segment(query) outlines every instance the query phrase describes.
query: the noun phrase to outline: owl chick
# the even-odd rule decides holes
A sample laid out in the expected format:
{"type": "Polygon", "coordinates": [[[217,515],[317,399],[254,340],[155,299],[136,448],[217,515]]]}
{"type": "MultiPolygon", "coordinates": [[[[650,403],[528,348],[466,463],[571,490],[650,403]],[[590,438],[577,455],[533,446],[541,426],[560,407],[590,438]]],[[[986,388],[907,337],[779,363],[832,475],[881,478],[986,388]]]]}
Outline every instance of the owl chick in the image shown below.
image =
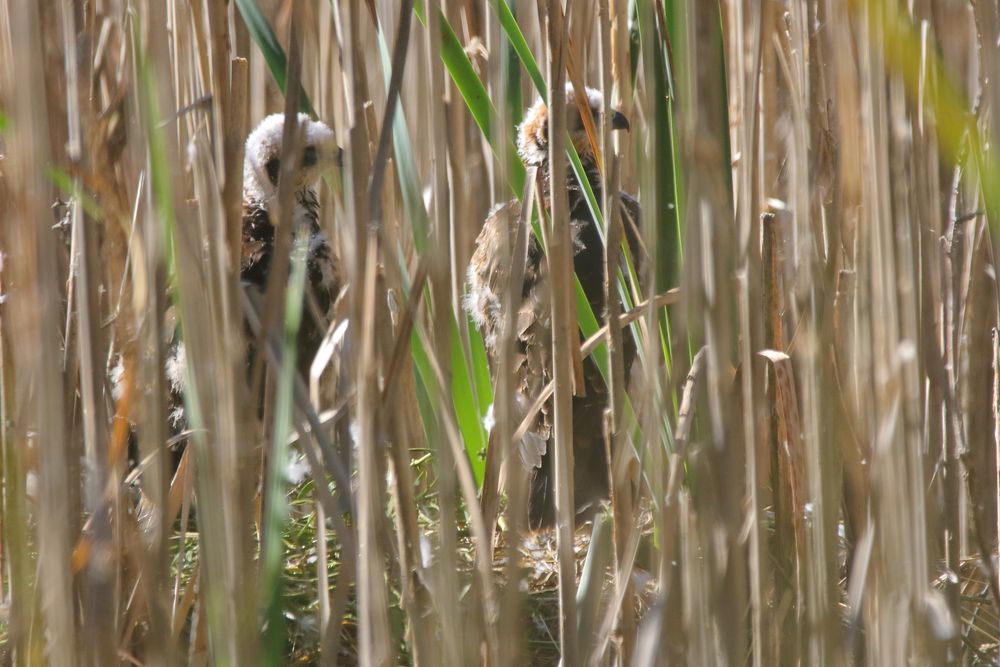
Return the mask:
{"type": "MultiPolygon", "coordinates": [[[[318,223],[319,203],[316,187],[319,177],[340,163],[340,150],[329,127],[300,113],[298,119],[302,151],[299,165],[292,173],[294,180],[294,207],[291,219],[294,232],[308,234],[307,255],[307,309],[300,329],[298,357],[306,369],[312,360],[326,327],[325,319],[342,284],[340,265],[318,223]]],[[[275,207],[277,202],[284,115],[274,114],[265,118],[248,137],[245,149],[243,199],[243,217],[240,274],[241,281],[264,289],[274,254],[277,221],[275,207]]]]}
{"type": "MultiPolygon", "coordinates": [[[[544,251],[528,229],[528,242],[519,309],[515,316],[514,399],[515,409],[524,415],[553,376],[550,295],[544,251]]],[[[490,212],[476,240],[475,249],[467,271],[468,289],[464,306],[483,335],[491,363],[495,367],[504,320],[503,308],[512,266],[501,259],[502,234],[507,234],[512,249],[520,217],[520,203],[515,200],[498,205],[490,212]]],[[[584,391],[573,398],[573,432],[575,497],[578,515],[592,508],[608,491],[608,473],[603,436],[603,412],[608,403],[608,389],[595,363],[589,358],[584,361],[584,391]]],[[[597,227],[572,168],[568,165],[567,182],[574,269],[590,305],[602,324],[606,321],[604,289],[604,247],[597,227]]],[[[549,399],[518,446],[522,461],[532,474],[528,502],[529,526],[536,530],[554,522],[554,479],[552,403],[549,399]]],[[[566,89],[567,128],[598,202],[602,199],[601,184],[597,164],[577,102],[578,94],[585,95],[585,108],[592,116],[594,127],[598,129],[604,101],[601,92],[588,88],[578,93],[568,85],[566,89]]],[[[538,100],[528,111],[518,129],[518,152],[523,162],[540,174],[543,201],[549,201],[548,163],[549,114],[544,100],[538,100]]],[[[639,222],[639,203],[624,191],[621,197],[626,232],[634,257],[639,261],[637,237],[634,232],[639,222]]],[[[623,342],[624,366],[627,375],[635,355],[634,342],[626,336],[623,342]]],[[[616,110],[610,119],[613,130],[629,129],[627,118],[616,110]]]]}
{"type": "MultiPolygon", "coordinates": [[[[316,186],[320,176],[340,163],[340,152],[331,129],[321,121],[314,121],[304,114],[298,114],[298,124],[300,153],[298,166],[290,172],[293,179],[294,204],[291,219],[294,234],[307,234],[307,256],[306,307],[299,330],[297,355],[300,372],[306,372],[324,335],[331,310],[342,284],[339,263],[319,225],[319,200],[316,186]]],[[[281,161],[284,114],[273,114],[265,118],[248,136],[245,147],[240,266],[240,281],[258,295],[264,291],[274,258],[278,219],[276,212],[281,161]]],[[[175,435],[187,428],[183,397],[187,382],[187,373],[184,343],[176,338],[169,350],[165,368],[170,394],[169,426],[175,435]]],[[[252,343],[247,350],[248,367],[253,354],[252,343]]]]}

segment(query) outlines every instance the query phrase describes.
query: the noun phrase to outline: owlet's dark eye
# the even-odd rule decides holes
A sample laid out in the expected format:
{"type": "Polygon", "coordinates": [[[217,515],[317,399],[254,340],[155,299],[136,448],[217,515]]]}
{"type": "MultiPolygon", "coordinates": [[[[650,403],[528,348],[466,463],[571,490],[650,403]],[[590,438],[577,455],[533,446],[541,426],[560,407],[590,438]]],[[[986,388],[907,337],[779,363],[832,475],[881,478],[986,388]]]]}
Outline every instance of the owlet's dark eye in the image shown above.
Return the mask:
{"type": "Polygon", "coordinates": [[[316,165],[318,158],[315,146],[307,146],[304,150],[302,164],[303,167],[310,167],[316,165]]]}
{"type": "Polygon", "coordinates": [[[280,170],[280,160],[277,158],[272,158],[264,165],[269,179],[274,186],[277,186],[280,170]]]}

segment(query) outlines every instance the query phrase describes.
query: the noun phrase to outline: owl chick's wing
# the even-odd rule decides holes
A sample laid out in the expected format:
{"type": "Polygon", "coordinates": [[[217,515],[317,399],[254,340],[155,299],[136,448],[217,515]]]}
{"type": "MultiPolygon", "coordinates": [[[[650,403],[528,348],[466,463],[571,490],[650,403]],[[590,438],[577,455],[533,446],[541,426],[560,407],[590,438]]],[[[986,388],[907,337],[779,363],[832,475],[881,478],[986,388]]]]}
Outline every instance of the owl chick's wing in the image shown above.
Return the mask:
{"type": "MultiPolygon", "coordinates": [[[[522,219],[520,203],[515,200],[496,207],[490,212],[476,241],[476,248],[468,269],[468,291],[465,306],[482,334],[494,373],[503,332],[504,304],[508,300],[510,281],[520,275],[521,280],[520,301],[514,320],[514,336],[515,344],[513,362],[516,415],[523,417],[552,377],[551,360],[551,327],[550,294],[545,276],[546,269],[542,250],[522,219]],[[522,268],[516,251],[517,247],[526,248],[522,268]],[[503,234],[507,235],[509,252],[503,253],[503,234]],[[528,237],[519,244],[518,229],[528,237]]],[[[521,457],[527,467],[539,467],[551,432],[550,411],[546,403],[521,443],[521,457]]]]}

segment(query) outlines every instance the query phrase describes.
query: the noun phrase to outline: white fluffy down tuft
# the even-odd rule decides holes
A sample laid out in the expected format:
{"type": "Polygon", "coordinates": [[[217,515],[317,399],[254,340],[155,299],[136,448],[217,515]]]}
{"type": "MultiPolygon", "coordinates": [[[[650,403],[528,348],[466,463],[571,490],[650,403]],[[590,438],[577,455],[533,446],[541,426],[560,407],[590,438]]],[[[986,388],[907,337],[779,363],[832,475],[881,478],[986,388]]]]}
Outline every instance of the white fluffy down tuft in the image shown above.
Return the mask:
{"type": "MultiPolygon", "coordinates": [[[[277,189],[268,176],[266,166],[271,159],[280,159],[285,117],[282,113],[266,116],[247,138],[245,148],[243,196],[245,201],[253,201],[266,208],[277,195],[277,189]]],[[[324,122],[311,120],[306,114],[300,113],[298,119],[302,150],[310,147],[316,149],[316,164],[301,167],[295,171],[295,193],[311,189],[322,174],[337,164],[340,150],[336,143],[333,131],[324,122]]]]}

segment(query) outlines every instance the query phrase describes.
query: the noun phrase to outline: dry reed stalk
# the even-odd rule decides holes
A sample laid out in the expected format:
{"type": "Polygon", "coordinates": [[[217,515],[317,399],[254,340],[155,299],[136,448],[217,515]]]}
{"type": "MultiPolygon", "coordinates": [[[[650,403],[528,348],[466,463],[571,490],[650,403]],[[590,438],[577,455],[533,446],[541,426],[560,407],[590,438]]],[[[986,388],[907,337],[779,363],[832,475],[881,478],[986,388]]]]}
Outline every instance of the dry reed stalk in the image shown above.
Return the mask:
{"type": "MultiPolygon", "coordinates": [[[[684,276],[697,289],[686,306],[691,328],[698,332],[694,340],[704,340],[706,347],[707,422],[706,469],[700,470],[705,488],[691,500],[701,515],[693,527],[703,536],[698,540],[707,550],[711,578],[693,578],[692,583],[709,583],[709,591],[685,591],[685,599],[703,598],[712,602],[702,613],[710,613],[714,622],[702,627],[701,620],[693,616],[690,631],[703,636],[702,642],[718,642],[717,649],[730,661],[741,660],[747,627],[743,622],[747,593],[745,569],[728,567],[725,563],[744,562],[746,545],[740,538],[745,477],[743,440],[741,408],[734,393],[732,348],[737,336],[729,305],[736,302],[736,285],[732,274],[738,251],[732,222],[734,214],[726,183],[731,176],[722,144],[728,132],[723,84],[714,73],[722,71],[719,25],[708,6],[687,1],[684,6],[683,44],[674,44],[674,52],[684,64],[677,73],[679,90],[686,91],[679,99],[681,161],[686,177],[686,247],[689,251],[684,276]],[[708,535],[713,533],[720,535],[710,541],[708,535]]],[[[749,373],[751,369],[741,368],[738,373],[749,373]]]]}
{"type": "MultiPolygon", "coordinates": [[[[793,556],[790,560],[795,572],[792,589],[801,596],[806,584],[804,578],[810,570],[806,561],[809,556],[805,519],[806,472],[804,462],[804,444],[802,440],[802,421],[799,414],[799,405],[791,359],[787,354],[773,350],[765,350],[759,354],[769,361],[773,374],[775,389],[775,402],[774,407],[777,417],[779,470],[783,472],[781,483],[787,486],[789,517],[793,537],[791,547],[793,556]]],[[[803,604],[801,598],[796,603],[797,618],[794,626],[800,633],[805,624],[803,604]]]]}
{"type": "Polygon", "coordinates": [[[856,235],[862,208],[862,183],[860,129],[858,118],[861,94],[857,61],[839,58],[839,45],[853,34],[845,6],[827,2],[819,7],[831,28],[830,33],[821,35],[821,48],[817,51],[825,67],[831,105],[831,131],[838,147],[832,168],[837,188],[829,214],[829,240],[831,249],[843,248],[833,319],[834,352],[841,419],[835,423],[843,425],[836,437],[841,443],[846,474],[845,499],[849,520],[846,533],[850,539],[847,572],[847,590],[848,618],[852,624],[845,646],[849,656],[856,657],[863,653],[860,619],[869,583],[872,541],[868,467],[871,457],[871,441],[867,436],[869,402],[865,398],[870,390],[862,385],[862,372],[869,362],[868,349],[858,344],[863,338],[858,314],[865,309],[864,295],[859,288],[859,267],[855,261],[856,235]]]}
{"type": "Polygon", "coordinates": [[[573,479],[572,383],[573,355],[569,348],[576,335],[575,318],[571,317],[570,278],[573,274],[570,251],[566,181],[565,137],[566,133],[565,52],[567,37],[566,22],[560,2],[550,2],[544,7],[539,3],[539,11],[544,14],[548,57],[547,66],[549,137],[548,173],[549,193],[547,216],[542,225],[552,297],[552,360],[555,385],[554,402],[554,449],[556,536],[558,558],[560,655],[565,664],[576,664],[579,647],[577,643],[575,567],[572,547],[575,522],[573,479]]]}
{"type": "MultiPolygon", "coordinates": [[[[428,85],[421,101],[426,114],[431,193],[430,209],[431,231],[429,254],[429,277],[433,311],[431,347],[441,370],[440,381],[437,390],[441,399],[438,409],[443,413],[450,411],[451,381],[451,322],[455,314],[451,306],[451,280],[449,276],[451,229],[447,167],[443,72],[437,65],[441,57],[441,22],[434,19],[442,13],[442,2],[431,0],[427,4],[427,39],[425,45],[428,85]]],[[[455,521],[457,510],[456,460],[450,447],[441,446],[443,439],[439,439],[439,446],[435,449],[439,508],[436,551],[439,596],[435,601],[443,628],[463,627],[478,633],[487,628],[462,622],[462,610],[459,605],[461,585],[457,569],[458,542],[455,521]]],[[[447,665],[461,665],[471,661],[484,637],[473,635],[452,643],[444,652],[447,665]]],[[[491,662],[496,660],[494,642],[488,655],[491,662]]],[[[440,414],[438,427],[442,435],[444,428],[440,414]]]]}
{"type": "MultiPolygon", "coordinates": [[[[861,181],[858,193],[863,204],[856,245],[848,259],[860,269],[858,278],[857,325],[864,334],[855,341],[855,352],[861,360],[857,371],[867,372],[869,385],[858,390],[873,393],[875,399],[862,406],[863,439],[872,442],[872,524],[877,533],[871,558],[867,595],[869,630],[866,652],[872,661],[901,660],[906,644],[876,610],[901,599],[923,600],[928,593],[926,540],[927,524],[924,471],[917,456],[922,434],[919,429],[920,385],[915,376],[917,361],[926,352],[907,336],[917,331],[915,305],[910,225],[896,225],[891,212],[896,207],[906,221],[907,203],[894,187],[906,148],[886,131],[888,124],[900,120],[901,87],[885,85],[886,61],[879,47],[891,19],[874,12],[855,16],[863,38],[858,79],[860,117],[854,129],[858,154],[869,177],[861,181]]],[[[941,647],[918,645],[915,649],[928,660],[941,647]]],[[[919,617],[907,621],[919,627],[919,617]]]]}
{"type": "MultiPolygon", "coordinates": [[[[230,88],[226,94],[227,106],[223,133],[216,136],[223,136],[225,169],[220,175],[224,178],[222,196],[225,211],[226,247],[230,257],[238,256],[240,248],[242,229],[242,167],[244,159],[244,142],[249,130],[249,121],[247,112],[249,92],[248,65],[246,58],[236,57],[229,61],[229,78],[230,88]]],[[[225,312],[232,312],[236,306],[230,304],[225,312]]],[[[233,299],[234,295],[230,294],[228,298],[233,299]]]]}
{"type": "MultiPolygon", "coordinates": [[[[993,328],[992,332],[993,364],[992,368],[993,372],[992,412],[994,417],[994,444],[997,452],[998,460],[1000,460],[1000,332],[997,328],[993,328]]],[[[997,526],[998,534],[998,541],[1000,541],[1000,525],[997,526]]],[[[1000,466],[998,466],[997,476],[1000,477],[1000,466]]],[[[1000,498],[997,499],[998,505],[1000,505],[1000,498]]]]}
{"type": "Polygon", "coordinates": [[[345,159],[345,206],[354,230],[355,250],[351,265],[351,319],[355,323],[359,350],[354,366],[354,375],[358,393],[356,408],[358,463],[358,545],[359,652],[363,663],[371,665],[392,664],[395,651],[390,639],[386,582],[382,572],[383,554],[379,530],[383,523],[380,519],[383,505],[381,466],[376,427],[377,404],[375,327],[376,266],[379,250],[376,235],[369,230],[367,200],[365,189],[369,164],[368,143],[366,139],[365,97],[362,85],[364,78],[361,24],[361,9],[357,3],[349,3],[347,7],[341,6],[345,43],[345,69],[349,74],[348,86],[350,131],[345,159]]]}
{"type": "MultiPolygon", "coordinates": [[[[149,29],[147,34],[148,66],[140,77],[156,77],[158,106],[151,101],[144,111],[144,128],[149,138],[150,168],[153,174],[152,205],[156,213],[146,223],[165,229],[173,249],[177,282],[174,294],[183,330],[188,363],[187,375],[192,391],[186,406],[194,434],[194,486],[198,491],[198,556],[204,559],[195,626],[189,641],[189,654],[209,650],[215,660],[240,662],[256,652],[258,633],[252,628],[257,615],[255,569],[251,559],[250,512],[256,479],[255,454],[248,421],[241,409],[247,403],[242,390],[242,339],[237,321],[233,259],[225,252],[232,236],[232,221],[227,225],[226,210],[232,211],[232,190],[240,191],[241,151],[218,130],[223,122],[239,118],[224,111],[230,97],[228,39],[219,44],[217,36],[229,30],[222,16],[191,13],[194,37],[181,28],[170,32],[171,44],[155,26],[171,24],[179,28],[177,4],[164,8],[154,5],[148,7],[149,29]],[[211,95],[219,110],[214,122],[205,123],[198,114],[181,114],[175,127],[162,131],[159,117],[178,107],[177,101],[200,97],[202,91],[211,95]],[[184,180],[180,178],[180,148],[182,140],[188,148],[187,158],[198,206],[185,206],[184,180]],[[186,63],[171,57],[171,48],[189,48],[199,57],[186,63]],[[223,179],[230,179],[229,201],[224,200],[223,179]],[[166,139],[159,151],[157,134],[166,139]],[[212,251],[203,252],[205,242],[212,251]]],[[[192,482],[186,474],[173,485],[180,491],[192,482]]],[[[162,366],[150,365],[147,377],[162,374],[162,366]]]]}
{"type": "MultiPolygon", "coordinates": [[[[675,449],[669,459],[661,522],[663,529],[663,542],[660,567],[662,605],[676,607],[676,611],[663,610],[659,626],[663,631],[661,640],[663,648],[658,651],[662,661],[684,664],[688,650],[683,626],[685,600],[682,581],[683,548],[681,518],[682,507],[688,500],[686,493],[682,489],[684,470],[688,463],[687,457],[694,423],[694,410],[698,381],[704,373],[706,351],[703,346],[694,356],[682,388],[674,439],[675,449]]],[[[637,652],[651,650],[648,646],[644,649],[637,640],[637,652]]]]}
{"type": "Polygon", "coordinates": [[[794,526],[806,516],[806,542],[798,550],[798,590],[800,626],[815,629],[801,640],[802,655],[813,661],[837,661],[838,644],[834,641],[837,574],[835,570],[836,525],[840,504],[840,463],[829,441],[832,402],[819,399],[833,390],[826,351],[831,348],[830,323],[834,295],[821,277],[834,274],[839,248],[828,246],[823,200],[813,195],[806,184],[823,175],[821,162],[810,155],[816,153],[812,128],[820,126],[826,114],[825,108],[814,106],[815,93],[824,83],[809,76],[817,49],[812,40],[810,14],[804,3],[795,3],[790,14],[791,30],[774,32],[775,60],[790,104],[791,131],[786,139],[790,156],[786,192],[781,197],[789,203],[792,250],[789,269],[797,275],[789,284],[799,292],[789,300],[796,333],[791,346],[794,364],[802,369],[798,375],[801,424],[795,425],[786,421],[786,437],[791,445],[800,435],[787,430],[801,428],[801,478],[789,480],[794,490],[801,483],[801,502],[792,494],[794,526]]]}
{"type": "MultiPolygon", "coordinates": [[[[40,9],[33,4],[8,7],[13,51],[12,72],[7,95],[12,123],[20,129],[10,137],[5,169],[9,175],[12,198],[11,257],[18,258],[11,267],[14,295],[9,332],[13,340],[38,341],[38,345],[27,345],[17,364],[13,399],[18,407],[14,445],[36,460],[33,466],[37,479],[33,515],[37,521],[38,581],[41,614],[46,634],[29,640],[35,645],[23,644],[24,656],[41,656],[41,642],[51,660],[72,665],[78,640],[73,618],[72,582],[68,568],[72,538],[70,531],[77,522],[65,520],[74,515],[72,492],[66,403],[59,362],[59,312],[61,300],[55,238],[48,231],[51,226],[47,200],[48,187],[41,168],[49,154],[51,124],[56,118],[51,89],[34,84],[45,80],[45,66],[53,64],[43,56],[40,9]],[[25,94],[14,94],[14,87],[25,90],[25,94]]],[[[22,600],[18,623],[25,634],[31,630],[27,623],[33,614],[28,600],[22,600]]],[[[53,85],[57,76],[50,70],[53,85]]]]}
{"type": "MultiPolygon", "coordinates": [[[[384,346],[383,359],[388,360],[381,399],[382,409],[391,416],[392,441],[390,448],[393,481],[392,492],[396,510],[396,528],[400,570],[401,606],[406,610],[408,623],[407,640],[412,652],[411,658],[414,665],[433,664],[436,658],[428,640],[431,630],[427,618],[432,605],[418,577],[423,567],[417,518],[417,502],[409,452],[420,440],[417,435],[421,428],[408,397],[414,389],[412,370],[403,366],[403,354],[409,342],[414,319],[424,291],[428,264],[425,255],[419,266],[410,289],[410,299],[403,316],[395,328],[395,344],[387,335],[382,338],[384,346]]],[[[391,132],[399,106],[399,95],[406,63],[412,15],[412,2],[404,2],[400,7],[396,37],[394,41],[388,94],[369,186],[369,206],[374,224],[383,225],[382,218],[382,181],[388,163],[391,132]]],[[[380,330],[388,331],[390,327],[389,312],[379,312],[380,330]]],[[[391,283],[402,286],[400,277],[394,276],[391,283]]],[[[390,247],[385,230],[383,226],[383,243],[390,247]]],[[[386,269],[393,269],[390,262],[386,269]]]]}
{"type": "MultiPolygon", "coordinates": [[[[483,516],[489,535],[490,561],[495,560],[497,524],[502,493],[506,490],[508,499],[508,544],[519,544],[525,523],[521,514],[526,511],[521,499],[525,488],[517,467],[510,467],[506,462],[515,460],[517,444],[512,439],[513,421],[517,412],[513,403],[514,385],[513,367],[515,314],[522,304],[518,286],[523,280],[523,262],[517,248],[522,245],[526,249],[535,198],[534,187],[537,176],[534,169],[528,169],[520,199],[522,203],[519,220],[508,220],[507,225],[515,225],[516,242],[511,246],[509,235],[500,235],[500,266],[509,264],[512,268],[504,301],[503,321],[491,371],[493,378],[493,415],[496,422],[490,432],[482,483],[479,493],[483,516]]],[[[486,48],[505,56],[490,60],[487,83],[490,94],[496,99],[505,100],[512,94],[519,97],[521,90],[511,90],[511,65],[509,56],[512,51],[495,14],[486,14],[486,48]]],[[[504,103],[499,110],[495,138],[501,154],[490,180],[489,202],[502,201],[510,176],[507,167],[510,163],[512,109],[504,103]]],[[[522,638],[521,627],[514,619],[521,597],[510,586],[506,586],[501,595],[497,632],[503,637],[522,638]]],[[[456,244],[462,259],[469,260],[478,229],[461,229],[469,225],[458,225],[455,230],[456,244]]],[[[516,581],[519,574],[518,550],[510,548],[503,574],[507,581],[516,581]]],[[[515,665],[524,660],[519,648],[501,655],[501,665],[515,665]]],[[[505,217],[512,214],[507,208],[497,212],[505,217]]]]}
{"type": "Polygon", "coordinates": [[[760,275],[769,268],[761,254],[768,251],[767,238],[759,213],[767,194],[762,184],[767,182],[767,140],[763,136],[770,126],[768,112],[774,109],[773,90],[766,78],[773,75],[763,65],[771,63],[771,38],[775,31],[774,10],[769,2],[758,12],[744,14],[742,3],[726,3],[729,44],[729,101],[731,117],[742,120],[730,126],[733,155],[733,183],[737,234],[739,347],[741,407],[750,519],[748,554],[749,581],[752,610],[751,629],[754,665],[771,664],[776,658],[774,637],[765,631],[773,626],[771,609],[765,598],[775,585],[764,533],[765,509],[769,504],[768,486],[781,486],[781,480],[770,478],[770,460],[766,424],[769,396],[759,390],[765,379],[760,361],[753,352],[771,343],[765,339],[766,319],[771,311],[764,301],[767,287],[778,288],[760,275]],[[764,318],[754,317],[763,310],[764,318]]]}
{"type": "MultiPolygon", "coordinates": [[[[610,110],[619,106],[621,97],[612,100],[613,80],[611,51],[613,42],[611,9],[607,1],[603,0],[599,5],[598,55],[601,63],[601,87],[605,92],[605,105],[600,136],[600,153],[609,167],[602,172],[602,208],[607,228],[604,261],[604,296],[607,321],[612,324],[618,321],[622,306],[617,287],[617,277],[623,232],[620,208],[620,146],[612,144],[610,110]]],[[[634,481],[630,476],[613,474],[617,470],[628,471],[627,463],[618,463],[619,459],[631,459],[631,449],[624,421],[624,398],[628,379],[625,375],[622,351],[622,331],[616,326],[608,326],[607,343],[611,361],[609,379],[609,401],[606,430],[606,438],[610,496],[613,510],[613,573],[619,573],[618,563],[623,557],[630,530],[629,523],[634,514],[637,499],[634,481]]],[[[625,665],[632,660],[637,624],[634,605],[624,604],[617,631],[620,642],[620,662],[625,665]]],[[[629,602],[634,598],[635,588],[631,577],[615,576],[615,587],[629,602]]],[[[591,652],[592,664],[604,656],[591,652]]]]}
{"type": "MultiPolygon", "coordinates": [[[[509,224],[517,225],[513,244],[508,235],[502,234],[500,240],[500,261],[512,266],[506,287],[503,325],[492,371],[494,382],[493,412],[495,423],[490,436],[481,496],[489,543],[480,547],[487,548],[492,563],[494,557],[496,520],[502,491],[506,491],[507,501],[505,541],[506,548],[503,578],[507,583],[500,591],[496,634],[506,640],[500,646],[499,664],[503,667],[521,664],[525,659],[525,628],[520,618],[524,608],[524,599],[515,583],[522,581],[524,564],[519,547],[526,528],[528,484],[527,473],[520,464],[518,453],[519,442],[515,434],[517,410],[514,399],[516,383],[514,375],[517,315],[521,307],[523,278],[537,195],[535,188],[541,175],[529,167],[521,196],[520,216],[515,220],[510,209],[499,214],[510,216],[509,224]]],[[[498,100],[521,99],[521,90],[515,89],[513,50],[499,46],[506,43],[494,14],[490,16],[489,42],[494,52],[507,55],[491,69],[490,90],[498,100]]],[[[493,136],[497,145],[501,147],[495,177],[491,183],[491,201],[503,201],[511,175],[507,166],[515,156],[511,155],[513,118],[511,104],[502,104],[493,136]]],[[[470,230],[470,242],[478,230],[470,230]]]]}
{"type": "Polygon", "coordinates": [[[520,440],[514,433],[514,418],[517,413],[513,398],[515,383],[513,372],[514,346],[517,317],[521,305],[523,277],[532,219],[537,199],[535,188],[539,177],[535,167],[528,170],[521,202],[520,219],[511,223],[517,225],[514,244],[506,234],[501,239],[501,252],[510,258],[512,268],[506,293],[508,306],[504,313],[505,319],[495,370],[494,411],[496,422],[491,438],[487,461],[496,461],[497,488],[484,487],[484,495],[487,489],[493,496],[484,496],[484,518],[490,531],[490,544],[492,557],[493,535],[500,490],[500,460],[504,462],[508,500],[506,541],[507,549],[504,577],[508,584],[502,593],[498,634],[510,640],[501,656],[501,665],[516,665],[524,660],[524,650],[517,640],[523,638],[523,629],[517,620],[523,601],[519,591],[510,582],[520,581],[523,565],[519,547],[526,527],[528,478],[525,470],[519,464],[518,448],[520,440]]]}
{"type": "MultiPolygon", "coordinates": [[[[768,480],[765,505],[771,507],[773,515],[772,530],[768,540],[768,550],[775,565],[769,575],[772,600],[792,600],[791,578],[794,566],[794,539],[791,523],[793,511],[789,497],[791,488],[787,467],[788,456],[782,456],[783,443],[789,441],[779,417],[776,381],[773,367],[768,367],[765,399],[772,407],[768,420],[767,449],[766,460],[762,462],[764,470],[757,472],[768,480]]],[[[786,350],[783,333],[779,249],[778,220],[775,212],[769,211],[761,215],[761,231],[762,297],[764,316],[764,343],[772,350],[786,350]]],[[[790,659],[796,649],[798,630],[794,623],[797,619],[793,614],[784,618],[775,616],[767,641],[771,644],[765,649],[775,660],[790,659]]]]}
{"type": "MultiPolygon", "coordinates": [[[[85,610],[81,635],[84,639],[83,653],[93,662],[107,664],[115,658],[121,611],[116,594],[118,574],[105,554],[122,552],[121,535],[112,533],[113,521],[118,509],[118,484],[108,484],[115,469],[110,466],[108,417],[104,402],[100,400],[103,383],[102,365],[107,354],[102,328],[97,324],[101,313],[98,285],[100,281],[96,227],[84,220],[81,202],[77,200],[70,207],[74,254],[72,258],[74,298],[69,303],[76,306],[77,335],[84,451],[93,472],[87,486],[85,503],[90,514],[89,529],[83,538],[93,556],[87,562],[87,580],[83,592],[85,610]]],[[[79,61],[75,43],[77,32],[73,7],[64,1],[60,7],[66,87],[67,157],[71,164],[82,168],[83,126],[91,115],[81,105],[80,79],[89,78],[89,60],[79,61]]],[[[80,187],[79,177],[74,186],[80,187]]]]}

